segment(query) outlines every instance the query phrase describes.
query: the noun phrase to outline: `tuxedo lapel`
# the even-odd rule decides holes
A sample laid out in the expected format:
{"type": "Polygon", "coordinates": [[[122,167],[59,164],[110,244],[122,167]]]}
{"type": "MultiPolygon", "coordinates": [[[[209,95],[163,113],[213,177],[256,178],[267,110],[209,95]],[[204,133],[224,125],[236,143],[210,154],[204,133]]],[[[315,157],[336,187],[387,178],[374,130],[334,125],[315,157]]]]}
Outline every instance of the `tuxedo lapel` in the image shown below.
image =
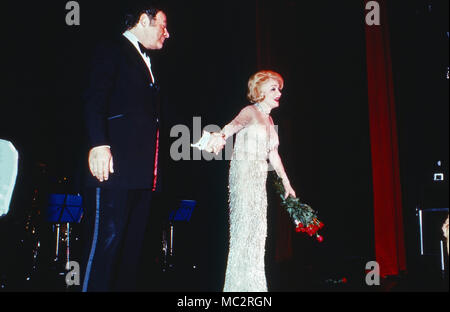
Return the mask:
{"type": "Polygon", "coordinates": [[[120,42],[125,55],[126,55],[132,64],[137,67],[142,74],[148,85],[151,81],[151,77],[147,66],[142,57],[135,47],[134,46],[126,37],[122,36],[120,42]]]}

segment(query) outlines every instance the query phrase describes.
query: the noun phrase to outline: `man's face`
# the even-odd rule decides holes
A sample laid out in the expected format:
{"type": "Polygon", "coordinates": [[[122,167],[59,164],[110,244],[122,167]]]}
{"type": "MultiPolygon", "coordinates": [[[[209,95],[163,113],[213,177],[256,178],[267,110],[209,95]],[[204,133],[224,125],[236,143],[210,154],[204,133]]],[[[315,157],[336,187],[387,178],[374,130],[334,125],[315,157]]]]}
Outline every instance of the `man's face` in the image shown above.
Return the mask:
{"type": "Polygon", "coordinates": [[[155,18],[146,25],[145,29],[145,33],[146,37],[145,42],[143,42],[144,46],[148,49],[153,49],[157,50],[162,49],[165,40],[169,37],[169,33],[167,30],[167,23],[166,16],[163,11],[159,11],[155,16],[155,18]]]}

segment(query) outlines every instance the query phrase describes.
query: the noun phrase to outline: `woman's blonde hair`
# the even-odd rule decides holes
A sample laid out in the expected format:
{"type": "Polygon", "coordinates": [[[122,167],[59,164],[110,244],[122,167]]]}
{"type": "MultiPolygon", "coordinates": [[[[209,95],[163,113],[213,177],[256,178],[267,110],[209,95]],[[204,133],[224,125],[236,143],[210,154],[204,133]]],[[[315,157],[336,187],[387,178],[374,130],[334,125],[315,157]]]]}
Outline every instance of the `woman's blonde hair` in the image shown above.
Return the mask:
{"type": "Polygon", "coordinates": [[[267,80],[272,79],[278,82],[281,90],[284,84],[284,81],[280,74],[273,71],[267,70],[261,70],[251,76],[248,82],[247,99],[252,103],[256,103],[260,102],[264,99],[264,95],[261,94],[261,87],[267,80]]]}

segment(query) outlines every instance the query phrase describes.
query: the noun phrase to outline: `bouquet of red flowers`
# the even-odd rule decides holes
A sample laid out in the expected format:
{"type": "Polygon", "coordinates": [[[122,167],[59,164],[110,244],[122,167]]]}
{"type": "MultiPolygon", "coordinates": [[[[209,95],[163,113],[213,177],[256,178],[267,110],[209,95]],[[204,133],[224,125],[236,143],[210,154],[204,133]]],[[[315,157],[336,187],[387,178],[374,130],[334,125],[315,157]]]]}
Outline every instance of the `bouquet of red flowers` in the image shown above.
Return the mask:
{"type": "Polygon", "coordinates": [[[322,243],[323,237],[317,233],[318,231],[323,228],[324,224],[319,220],[317,216],[317,212],[313,210],[310,206],[304,203],[301,203],[299,198],[294,198],[289,196],[288,198],[284,198],[285,190],[281,179],[274,173],[275,184],[275,188],[281,199],[281,206],[285,208],[293,220],[296,226],[296,232],[304,232],[311,236],[315,235],[317,240],[322,243]]]}

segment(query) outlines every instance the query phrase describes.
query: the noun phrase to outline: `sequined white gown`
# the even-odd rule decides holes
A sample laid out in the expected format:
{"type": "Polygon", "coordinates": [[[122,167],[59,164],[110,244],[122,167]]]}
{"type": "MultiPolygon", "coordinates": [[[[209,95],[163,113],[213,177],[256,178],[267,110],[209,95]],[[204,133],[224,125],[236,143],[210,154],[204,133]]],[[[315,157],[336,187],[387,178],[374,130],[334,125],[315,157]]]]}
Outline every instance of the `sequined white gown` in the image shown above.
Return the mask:
{"type": "Polygon", "coordinates": [[[235,119],[222,130],[229,136],[237,132],[229,173],[229,230],[230,234],[229,251],[223,292],[263,292],[267,291],[264,260],[267,229],[267,206],[266,183],[268,168],[268,154],[271,149],[278,148],[278,137],[271,118],[262,112],[254,105],[249,105],[243,109],[235,119]]]}

